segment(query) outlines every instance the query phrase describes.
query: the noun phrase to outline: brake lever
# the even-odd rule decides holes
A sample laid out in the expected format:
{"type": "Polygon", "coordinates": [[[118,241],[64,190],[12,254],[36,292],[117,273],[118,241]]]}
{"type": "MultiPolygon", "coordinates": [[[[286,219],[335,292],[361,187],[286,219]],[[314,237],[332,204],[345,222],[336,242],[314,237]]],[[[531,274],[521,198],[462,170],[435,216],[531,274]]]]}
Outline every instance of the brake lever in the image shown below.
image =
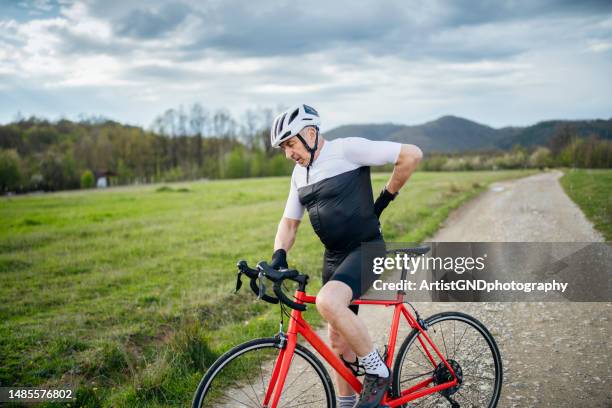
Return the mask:
{"type": "Polygon", "coordinates": [[[242,272],[240,271],[238,271],[237,275],[237,279],[235,293],[239,293],[238,292],[242,286],[242,282],[241,278],[242,272]]]}
{"type": "Polygon", "coordinates": [[[265,295],[266,288],[264,282],[263,276],[263,272],[260,271],[258,275],[258,282],[259,280],[258,289],[259,287],[258,299],[262,299],[265,295]]]}

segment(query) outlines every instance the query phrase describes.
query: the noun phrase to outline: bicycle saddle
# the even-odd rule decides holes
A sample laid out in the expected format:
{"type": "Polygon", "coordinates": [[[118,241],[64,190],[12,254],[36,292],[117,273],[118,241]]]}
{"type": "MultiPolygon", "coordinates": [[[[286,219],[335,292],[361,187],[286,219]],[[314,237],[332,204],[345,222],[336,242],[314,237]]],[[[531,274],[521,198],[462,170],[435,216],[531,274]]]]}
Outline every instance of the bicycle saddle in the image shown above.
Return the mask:
{"type": "Polygon", "coordinates": [[[417,247],[401,248],[388,250],[385,252],[390,253],[404,253],[412,255],[417,256],[423,255],[430,251],[431,247],[427,246],[421,246],[417,247]]]}

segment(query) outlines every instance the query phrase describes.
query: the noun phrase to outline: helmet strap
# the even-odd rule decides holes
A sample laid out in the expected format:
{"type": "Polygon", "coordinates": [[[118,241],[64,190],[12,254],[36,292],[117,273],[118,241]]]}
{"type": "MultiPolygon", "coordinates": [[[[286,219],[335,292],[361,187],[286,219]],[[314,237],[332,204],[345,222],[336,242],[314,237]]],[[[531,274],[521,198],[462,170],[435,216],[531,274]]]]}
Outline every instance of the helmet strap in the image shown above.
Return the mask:
{"type": "Polygon", "coordinates": [[[316,151],[318,147],[318,140],[319,132],[318,127],[315,126],[316,133],[314,146],[310,147],[303,137],[298,133],[299,134],[296,134],[297,137],[302,143],[306,149],[310,154],[310,158],[309,162],[307,166],[307,182],[308,184],[309,174],[309,170],[312,165],[316,151]]]}

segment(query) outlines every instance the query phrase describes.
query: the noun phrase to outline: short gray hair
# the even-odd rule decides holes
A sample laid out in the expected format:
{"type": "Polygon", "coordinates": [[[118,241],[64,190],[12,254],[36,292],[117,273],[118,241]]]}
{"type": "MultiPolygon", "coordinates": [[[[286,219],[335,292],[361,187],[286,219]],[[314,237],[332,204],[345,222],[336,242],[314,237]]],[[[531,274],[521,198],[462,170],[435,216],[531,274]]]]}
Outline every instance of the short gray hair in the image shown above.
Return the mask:
{"type": "Polygon", "coordinates": [[[301,130],[297,133],[303,137],[306,137],[307,135],[307,129],[313,127],[311,128],[315,128],[315,131],[317,131],[319,130],[315,127],[317,126],[306,126],[301,130]]]}

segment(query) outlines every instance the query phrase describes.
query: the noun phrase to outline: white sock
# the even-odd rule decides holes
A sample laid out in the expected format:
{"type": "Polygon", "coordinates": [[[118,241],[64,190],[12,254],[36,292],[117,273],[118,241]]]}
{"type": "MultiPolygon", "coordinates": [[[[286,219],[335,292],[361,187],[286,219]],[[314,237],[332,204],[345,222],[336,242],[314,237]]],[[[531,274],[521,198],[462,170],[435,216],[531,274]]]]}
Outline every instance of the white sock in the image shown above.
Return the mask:
{"type": "Polygon", "coordinates": [[[354,393],[353,395],[347,396],[338,396],[337,399],[337,408],[353,408],[356,404],[357,400],[357,397],[354,393]]]}
{"type": "Polygon", "coordinates": [[[384,378],[388,377],[390,373],[386,365],[382,360],[375,347],[370,353],[363,357],[358,357],[360,365],[364,366],[365,370],[367,374],[373,374],[378,376],[384,378]]]}

